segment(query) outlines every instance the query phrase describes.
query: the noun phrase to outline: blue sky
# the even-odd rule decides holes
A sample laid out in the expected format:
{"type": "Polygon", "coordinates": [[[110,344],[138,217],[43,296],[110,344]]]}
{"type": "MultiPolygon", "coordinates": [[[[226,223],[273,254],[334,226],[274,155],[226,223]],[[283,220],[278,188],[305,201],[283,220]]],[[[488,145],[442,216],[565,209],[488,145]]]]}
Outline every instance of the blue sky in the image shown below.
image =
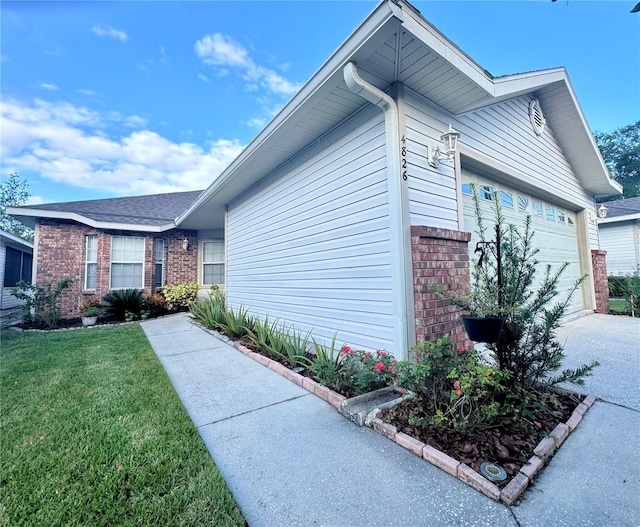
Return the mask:
{"type": "MultiPolygon", "coordinates": [[[[374,1],[359,1],[69,2],[1,2],[0,30],[2,179],[15,170],[29,182],[33,204],[205,188],[249,142],[378,4],[374,1]]],[[[640,120],[640,14],[629,14],[636,1],[533,0],[527,1],[414,1],[424,16],[493,76],[565,66],[592,131],[609,131],[640,120]]]]}

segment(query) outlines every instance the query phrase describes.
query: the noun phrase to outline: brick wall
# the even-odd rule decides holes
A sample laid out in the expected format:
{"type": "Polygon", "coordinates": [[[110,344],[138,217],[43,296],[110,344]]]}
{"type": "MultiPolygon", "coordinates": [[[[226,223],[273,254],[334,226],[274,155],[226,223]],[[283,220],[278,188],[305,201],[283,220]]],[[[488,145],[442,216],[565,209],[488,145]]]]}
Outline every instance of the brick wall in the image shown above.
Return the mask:
{"type": "Polygon", "coordinates": [[[593,278],[596,301],[596,313],[605,313],[605,314],[609,312],[609,295],[607,274],[606,265],[606,251],[602,250],[591,250],[592,265],[593,271],[593,278]]]}
{"type": "Polygon", "coordinates": [[[471,234],[452,230],[421,226],[412,226],[411,231],[416,327],[416,338],[418,342],[437,339],[448,333],[456,347],[472,345],[468,338],[461,319],[462,311],[434,293],[431,284],[439,284],[443,291],[455,292],[463,296],[469,292],[470,280],[468,245],[471,234]]]}
{"type": "Polygon", "coordinates": [[[61,318],[72,318],[80,316],[79,307],[83,301],[92,298],[100,298],[109,291],[111,235],[137,236],[145,238],[144,285],[145,295],[154,293],[155,269],[155,239],[163,239],[165,243],[165,283],[176,284],[197,280],[197,231],[175,229],[167,232],[159,233],[113,230],[101,230],[70,221],[41,219],[37,227],[37,268],[36,283],[55,282],[67,277],[73,280],[71,287],[63,292],[61,306],[61,318]],[[96,235],[98,256],[96,276],[96,291],[85,291],[85,268],[86,238],[90,235],[96,235]],[[186,237],[189,241],[189,248],[185,251],[181,246],[186,237]]]}

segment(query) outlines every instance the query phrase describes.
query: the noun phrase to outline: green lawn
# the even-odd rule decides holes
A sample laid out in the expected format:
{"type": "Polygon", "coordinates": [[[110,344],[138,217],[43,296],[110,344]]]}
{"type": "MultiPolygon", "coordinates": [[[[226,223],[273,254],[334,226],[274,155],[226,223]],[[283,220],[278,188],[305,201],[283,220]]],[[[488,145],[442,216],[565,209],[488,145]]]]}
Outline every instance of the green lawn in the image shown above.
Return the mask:
{"type": "Polygon", "coordinates": [[[0,526],[180,526],[245,526],[245,521],[139,325],[134,324],[101,328],[41,333],[18,333],[5,331],[0,334],[0,416],[1,420],[0,469],[0,526]]]}
{"type": "Polygon", "coordinates": [[[609,308],[611,313],[618,314],[630,314],[630,309],[628,300],[609,298],[609,308]]]}

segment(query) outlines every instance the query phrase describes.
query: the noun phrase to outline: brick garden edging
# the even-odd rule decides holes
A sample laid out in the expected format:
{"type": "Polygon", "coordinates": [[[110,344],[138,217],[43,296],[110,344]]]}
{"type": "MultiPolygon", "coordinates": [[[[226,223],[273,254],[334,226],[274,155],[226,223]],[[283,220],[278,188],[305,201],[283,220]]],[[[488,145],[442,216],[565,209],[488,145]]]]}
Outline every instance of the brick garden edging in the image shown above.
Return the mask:
{"type": "MultiPolygon", "coordinates": [[[[534,450],[534,454],[504,488],[500,488],[470,467],[439,450],[397,430],[395,426],[385,422],[376,416],[370,423],[371,428],[380,434],[421,458],[472,487],[490,498],[510,506],[522,495],[531,482],[570,434],[578,425],[587,411],[596,401],[595,395],[588,395],[576,408],[566,423],[559,423],[549,435],[540,441],[534,450]]],[[[294,372],[282,364],[250,349],[243,345],[225,337],[217,332],[211,332],[216,336],[227,342],[240,352],[300,386],[338,409],[347,398],[337,393],[309,378],[294,372]]],[[[567,390],[557,390],[566,394],[583,395],[567,390]]]]}
{"type": "Polygon", "coordinates": [[[576,408],[567,422],[558,424],[548,436],[541,440],[534,450],[534,454],[504,488],[500,488],[467,465],[458,461],[437,449],[401,432],[398,432],[396,427],[376,417],[372,423],[373,429],[406,449],[493,499],[510,506],[520,497],[534,478],[569,435],[577,426],[586,412],[596,400],[595,395],[588,395],[576,408]]]}

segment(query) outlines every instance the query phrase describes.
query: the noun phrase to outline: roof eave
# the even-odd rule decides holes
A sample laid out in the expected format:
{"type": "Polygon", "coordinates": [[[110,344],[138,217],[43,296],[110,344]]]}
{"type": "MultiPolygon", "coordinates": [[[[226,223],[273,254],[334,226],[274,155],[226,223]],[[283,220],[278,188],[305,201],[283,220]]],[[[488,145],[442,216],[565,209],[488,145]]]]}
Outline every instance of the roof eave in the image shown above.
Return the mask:
{"type": "Polygon", "coordinates": [[[620,216],[616,216],[608,218],[600,219],[598,221],[599,224],[607,224],[620,222],[627,221],[640,220],[640,213],[631,214],[620,216]]]}
{"type": "Polygon", "coordinates": [[[33,249],[33,244],[17,236],[5,231],[0,230],[0,239],[3,239],[6,243],[7,241],[13,243],[21,245],[30,249],[33,249]]]}
{"type": "Polygon", "coordinates": [[[106,222],[96,220],[77,213],[18,207],[7,207],[6,213],[33,229],[35,228],[37,220],[41,218],[48,219],[54,219],[74,221],[91,227],[97,229],[124,230],[130,231],[159,233],[176,228],[176,226],[173,222],[162,225],[146,225],[126,223],[106,222]]]}
{"type": "Polygon", "coordinates": [[[214,181],[198,198],[189,208],[176,218],[175,222],[176,226],[184,226],[188,228],[196,228],[188,223],[191,216],[201,207],[210,201],[230,183],[241,166],[257,155],[272,136],[289,122],[311,97],[319,91],[332,77],[341,72],[343,66],[378,30],[392,19],[402,20],[402,10],[392,2],[381,2],[368,17],[343,43],[289,102],[222,173],[214,181]]]}

